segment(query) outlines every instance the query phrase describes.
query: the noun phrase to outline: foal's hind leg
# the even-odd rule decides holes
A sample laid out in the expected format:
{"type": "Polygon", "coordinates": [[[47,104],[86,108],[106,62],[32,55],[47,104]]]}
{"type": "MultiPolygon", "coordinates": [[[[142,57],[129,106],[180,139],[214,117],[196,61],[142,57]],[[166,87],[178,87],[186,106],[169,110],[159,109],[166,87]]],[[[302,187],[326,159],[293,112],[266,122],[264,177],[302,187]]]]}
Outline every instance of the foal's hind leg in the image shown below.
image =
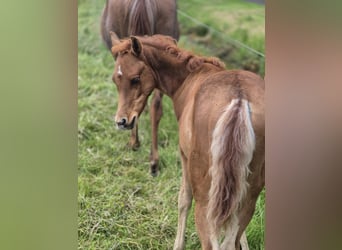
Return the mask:
{"type": "Polygon", "coordinates": [[[237,243],[239,243],[237,247],[236,246],[236,240],[237,238],[240,239],[241,234],[238,238],[239,227],[239,223],[238,219],[236,215],[233,215],[233,217],[230,222],[225,232],[224,239],[220,247],[220,249],[235,250],[240,250],[240,241],[237,243]]]}
{"type": "Polygon", "coordinates": [[[247,239],[246,232],[244,231],[240,239],[240,249],[243,250],[249,250],[248,242],[247,239]]]}
{"type": "MultiPolygon", "coordinates": [[[[239,213],[238,218],[239,216],[239,230],[237,235],[237,239],[241,237],[242,240],[242,236],[240,235],[244,234],[244,232],[249,223],[253,216],[255,209],[255,207],[258,197],[259,194],[262,189],[262,187],[260,187],[260,188],[257,192],[252,195],[247,196],[248,201],[245,203],[247,203],[239,213]]],[[[236,249],[240,249],[239,246],[240,245],[239,242],[235,242],[236,248],[236,249]]],[[[241,242],[241,246],[242,246],[242,242],[240,241],[241,242]]],[[[245,250],[243,247],[242,250],[245,250]]]]}
{"type": "Polygon", "coordinates": [[[163,112],[162,109],[162,98],[163,94],[158,90],[155,90],[153,96],[151,105],[150,109],[150,113],[152,132],[152,143],[150,157],[150,168],[151,174],[152,176],[156,176],[158,172],[159,155],[158,150],[158,128],[161,117],[163,112]]]}
{"type": "Polygon", "coordinates": [[[140,142],[138,136],[138,124],[135,124],[134,128],[132,129],[129,143],[129,147],[133,149],[133,150],[137,150],[140,146],[140,142]]]}
{"type": "Polygon", "coordinates": [[[191,208],[192,200],[192,192],[186,168],[187,164],[187,161],[183,153],[181,151],[182,169],[182,179],[178,200],[178,207],[179,211],[178,218],[178,222],[177,235],[175,240],[174,249],[175,250],[180,250],[184,249],[185,242],[185,238],[186,222],[189,210],[191,208]]]}
{"type": "Polygon", "coordinates": [[[202,250],[220,250],[218,240],[216,235],[210,232],[213,230],[211,229],[207,219],[207,204],[202,204],[198,202],[196,203],[195,204],[195,222],[197,231],[201,242],[202,250]]]}
{"type": "MultiPolygon", "coordinates": [[[[254,169],[254,175],[249,178],[250,187],[251,187],[248,191],[242,208],[239,212],[238,216],[239,220],[239,231],[237,237],[240,237],[241,235],[246,229],[254,214],[256,203],[260,193],[264,187],[265,173],[265,162],[264,158],[260,157],[253,160],[250,166],[253,171],[254,169]]],[[[238,242],[236,242],[236,247],[238,247],[238,242]]]]}
{"type": "Polygon", "coordinates": [[[226,232],[224,240],[221,246],[221,249],[249,250],[247,239],[245,233],[246,228],[253,216],[255,209],[256,202],[259,194],[262,189],[262,184],[258,187],[254,189],[256,190],[252,195],[250,191],[245,198],[245,202],[242,209],[238,213],[235,223],[231,224],[226,232]]]}

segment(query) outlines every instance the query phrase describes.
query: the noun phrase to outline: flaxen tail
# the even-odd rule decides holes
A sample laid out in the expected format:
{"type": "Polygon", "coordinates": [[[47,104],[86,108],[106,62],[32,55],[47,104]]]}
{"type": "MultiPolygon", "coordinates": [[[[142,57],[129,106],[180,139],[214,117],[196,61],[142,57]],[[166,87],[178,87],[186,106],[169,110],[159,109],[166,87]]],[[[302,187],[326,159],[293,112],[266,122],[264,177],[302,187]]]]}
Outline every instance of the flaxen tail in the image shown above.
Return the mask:
{"type": "Polygon", "coordinates": [[[235,213],[239,205],[247,190],[248,186],[247,179],[249,171],[248,166],[252,159],[253,153],[255,146],[255,137],[252,125],[248,101],[243,99],[233,99],[221,116],[217,122],[213,134],[211,149],[212,159],[212,165],[209,171],[212,179],[209,193],[208,214],[208,220],[211,224],[215,234],[219,234],[221,228],[225,228],[235,217],[235,213]]]}
{"type": "Polygon", "coordinates": [[[134,35],[152,35],[155,33],[156,13],[156,5],[155,1],[149,0],[134,0],[130,2],[131,6],[129,6],[130,13],[129,16],[129,22],[128,33],[134,35]]]}

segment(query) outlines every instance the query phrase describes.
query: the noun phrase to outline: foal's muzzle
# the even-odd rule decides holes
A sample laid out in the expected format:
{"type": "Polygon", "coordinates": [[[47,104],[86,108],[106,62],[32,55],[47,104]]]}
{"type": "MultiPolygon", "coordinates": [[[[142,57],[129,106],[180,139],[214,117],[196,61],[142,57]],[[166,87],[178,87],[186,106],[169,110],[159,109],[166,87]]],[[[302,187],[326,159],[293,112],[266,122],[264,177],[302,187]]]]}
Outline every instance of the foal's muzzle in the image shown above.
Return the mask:
{"type": "Polygon", "coordinates": [[[135,125],[136,117],[135,115],[130,123],[128,123],[128,119],[124,117],[124,118],[119,119],[116,123],[118,129],[128,130],[133,129],[134,125],[135,125]]]}

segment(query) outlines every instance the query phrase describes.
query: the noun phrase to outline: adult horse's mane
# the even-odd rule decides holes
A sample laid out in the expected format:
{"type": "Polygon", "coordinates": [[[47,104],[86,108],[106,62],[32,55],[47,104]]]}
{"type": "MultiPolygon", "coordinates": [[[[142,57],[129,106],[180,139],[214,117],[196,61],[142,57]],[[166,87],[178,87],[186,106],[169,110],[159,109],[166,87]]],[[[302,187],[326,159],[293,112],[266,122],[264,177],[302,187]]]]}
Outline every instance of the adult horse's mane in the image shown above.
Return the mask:
{"type": "MultiPolygon", "coordinates": [[[[144,49],[142,50],[144,55],[147,56],[149,50],[145,47],[152,47],[156,49],[161,50],[165,52],[172,57],[177,59],[178,63],[184,63],[189,71],[192,72],[200,68],[204,63],[208,63],[216,66],[220,68],[225,69],[225,64],[217,58],[213,57],[205,57],[197,56],[190,52],[177,47],[176,41],[171,37],[162,36],[158,35],[154,35],[153,38],[147,36],[141,37],[137,37],[141,42],[144,49]]],[[[123,39],[120,43],[113,46],[111,50],[114,56],[116,57],[120,54],[124,54],[128,52],[131,48],[132,44],[132,39],[123,39]]]]}

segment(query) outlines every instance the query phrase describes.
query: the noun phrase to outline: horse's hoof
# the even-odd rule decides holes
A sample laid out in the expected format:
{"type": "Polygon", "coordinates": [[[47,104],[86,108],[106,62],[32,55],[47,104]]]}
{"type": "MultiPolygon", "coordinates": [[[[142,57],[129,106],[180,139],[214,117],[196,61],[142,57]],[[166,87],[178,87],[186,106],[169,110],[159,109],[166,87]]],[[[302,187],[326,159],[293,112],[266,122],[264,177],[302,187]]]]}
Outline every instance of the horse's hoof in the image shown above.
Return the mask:
{"type": "Polygon", "coordinates": [[[139,142],[131,143],[131,141],[128,145],[133,151],[137,151],[138,150],[140,146],[140,142],[138,141],[139,142]]]}
{"type": "Polygon", "coordinates": [[[151,162],[150,168],[150,172],[153,177],[156,177],[158,174],[159,173],[158,168],[158,163],[154,162],[151,162]]]}

